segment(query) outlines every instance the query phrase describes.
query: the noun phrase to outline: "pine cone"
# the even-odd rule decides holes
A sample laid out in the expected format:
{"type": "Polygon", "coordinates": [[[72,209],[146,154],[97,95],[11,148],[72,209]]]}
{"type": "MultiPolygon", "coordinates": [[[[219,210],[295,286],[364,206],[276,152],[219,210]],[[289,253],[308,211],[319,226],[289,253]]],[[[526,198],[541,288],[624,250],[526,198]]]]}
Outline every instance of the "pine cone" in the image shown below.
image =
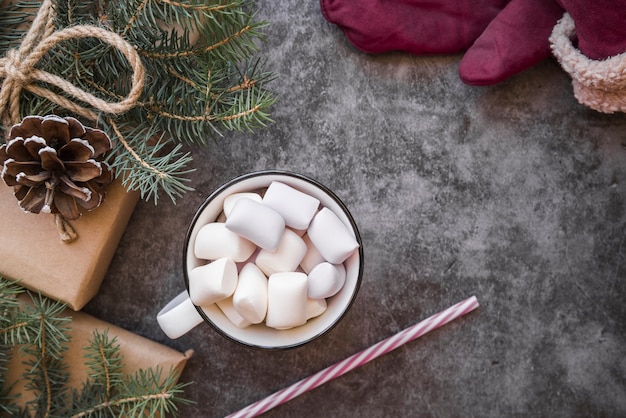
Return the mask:
{"type": "Polygon", "coordinates": [[[59,214],[67,220],[77,219],[81,214],[79,207],[86,210],[93,210],[101,204],[105,195],[105,186],[114,180],[113,170],[103,160],[104,154],[112,148],[111,140],[103,131],[83,126],[78,120],[70,117],[61,118],[55,115],[42,116],[29,116],[11,128],[8,142],[0,147],[0,163],[2,178],[7,185],[13,187],[20,206],[26,212],[59,214]]]}

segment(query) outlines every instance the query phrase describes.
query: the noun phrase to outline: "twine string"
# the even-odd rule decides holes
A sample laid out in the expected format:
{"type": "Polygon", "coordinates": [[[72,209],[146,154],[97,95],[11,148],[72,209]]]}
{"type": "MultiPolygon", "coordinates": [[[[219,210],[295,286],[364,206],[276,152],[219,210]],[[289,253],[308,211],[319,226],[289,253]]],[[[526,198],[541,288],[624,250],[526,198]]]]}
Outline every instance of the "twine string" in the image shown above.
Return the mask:
{"type": "Polygon", "coordinates": [[[136,105],[140,97],[145,79],[145,70],[138,54],[134,47],[119,35],[104,28],[88,25],[71,26],[58,31],[50,23],[54,14],[50,0],[45,0],[22,43],[18,49],[9,50],[4,58],[0,58],[0,78],[4,79],[0,92],[0,108],[3,123],[7,126],[18,122],[21,116],[19,111],[21,92],[25,90],[42,97],[74,113],[93,121],[98,119],[97,113],[36,83],[45,83],[50,86],[54,86],[73,98],[101,112],[112,114],[120,114],[130,109],[136,105]],[[78,38],[97,38],[117,49],[125,56],[133,72],[131,88],[127,96],[119,102],[109,102],[101,99],[60,77],[38,69],[35,66],[41,58],[58,44],[64,41],[78,38]]]}

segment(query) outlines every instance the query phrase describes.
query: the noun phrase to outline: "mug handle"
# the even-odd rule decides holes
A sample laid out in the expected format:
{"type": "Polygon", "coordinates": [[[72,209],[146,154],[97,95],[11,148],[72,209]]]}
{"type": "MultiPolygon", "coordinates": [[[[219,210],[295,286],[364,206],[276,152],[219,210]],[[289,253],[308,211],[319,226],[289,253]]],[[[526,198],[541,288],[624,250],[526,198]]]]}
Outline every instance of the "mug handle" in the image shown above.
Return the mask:
{"type": "Polygon", "coordinates": [[[189,295],[187,291],[183,291],[168,303],[157,315],[157,321],[164,332],[169,338],[174,339],[178,338],[185,334],[198,325],[203,322],[203,319],[196,309],[194,304],[190,300],[189,295]]]}

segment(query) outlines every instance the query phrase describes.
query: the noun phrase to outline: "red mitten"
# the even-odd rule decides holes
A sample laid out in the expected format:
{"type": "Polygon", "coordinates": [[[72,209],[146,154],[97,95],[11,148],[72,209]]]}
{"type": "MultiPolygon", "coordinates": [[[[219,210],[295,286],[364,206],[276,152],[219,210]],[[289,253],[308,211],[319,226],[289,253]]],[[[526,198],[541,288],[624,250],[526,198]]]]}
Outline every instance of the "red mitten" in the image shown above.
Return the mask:
{"type": "Polygon", "coordinates": [[[472,85],[488,85],[500,82],[536,64],[551,55],[548,38],[554,26],[563,13],[563,9],[553,0],[512,0],[497,16],[463,56],[459,66],[459,74],[462,81],[472,85]]]}
{"type": "Polygon", "coordinates": [[[563,69],[571,75],[575,95],[579,102],[591,108],[605,113],[626,112],[626,0],[597,0],[590,2],[583,0],[558,0],[567,12],[555,27],[550,38],[552,49],[563,69]]]}
{"type": "Polygon", "coordinates": [[[591,2],[587,0],[556,0],[573,19],[575,23],[578,49],[589,58],[596,60],[600,60],[620,54],[626,51],[626,0],[595,0],[591,2]]]}
{"type": "Polygon", "coordinates": [[[354,46],[367,53],[379,53],[395,50],[418,54],[445,54],[465,51],[483,31],[489,23],[510,0],[347,0],[320,0],[321,9],[324,16],[328,21],[339,26],[354,46]]]}

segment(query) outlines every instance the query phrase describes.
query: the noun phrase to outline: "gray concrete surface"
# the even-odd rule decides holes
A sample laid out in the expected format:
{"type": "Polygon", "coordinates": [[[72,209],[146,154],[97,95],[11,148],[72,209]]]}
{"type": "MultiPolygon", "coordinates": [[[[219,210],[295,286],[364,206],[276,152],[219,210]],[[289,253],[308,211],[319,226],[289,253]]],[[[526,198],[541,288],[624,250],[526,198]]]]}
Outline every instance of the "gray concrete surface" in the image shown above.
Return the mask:
{"type": "Polygon", "coordinates": [[[257,2],[259,18],[271,21],[263,54],[279,79],[272,85],[280,98],[271,114],[277,123],[255,134],[229,134],[208,150],[193,148],[196,171],[192,177],[195,189],[174,205],[163,199],[156,208],[151,202],[138,204],[99,293],[84,311],[180,350],[196,350],[181,380],[194,382],[185,395],[197,403],[180,409],[183,417],[218,417],[231,413],[393,334],[473,294],[482,305],[477,311],[268,413],[267,417],[379,417],[626,416],[626,207],[626,114],[605,115],[579,105],[574,97],[569,78],[552,58],[495,87],[473,87],[462,84],[456,75],[460,56],[417,57],[399,53],[370,56],[353,49],[340,31],[322,18],[317,1],[257,2]],[[178,340],[168,340],[154,320],[159,309],[183,288],[181,258],[185,230],[198,204],[219,185],[246,172],[274,168],[306,173],[334,190],[352,211],[362,234],[366,265],[360,294],[344,321],[322,339],[302,348],[279,352],[252,351],[225,339],[204,324],[178,340]]]}

